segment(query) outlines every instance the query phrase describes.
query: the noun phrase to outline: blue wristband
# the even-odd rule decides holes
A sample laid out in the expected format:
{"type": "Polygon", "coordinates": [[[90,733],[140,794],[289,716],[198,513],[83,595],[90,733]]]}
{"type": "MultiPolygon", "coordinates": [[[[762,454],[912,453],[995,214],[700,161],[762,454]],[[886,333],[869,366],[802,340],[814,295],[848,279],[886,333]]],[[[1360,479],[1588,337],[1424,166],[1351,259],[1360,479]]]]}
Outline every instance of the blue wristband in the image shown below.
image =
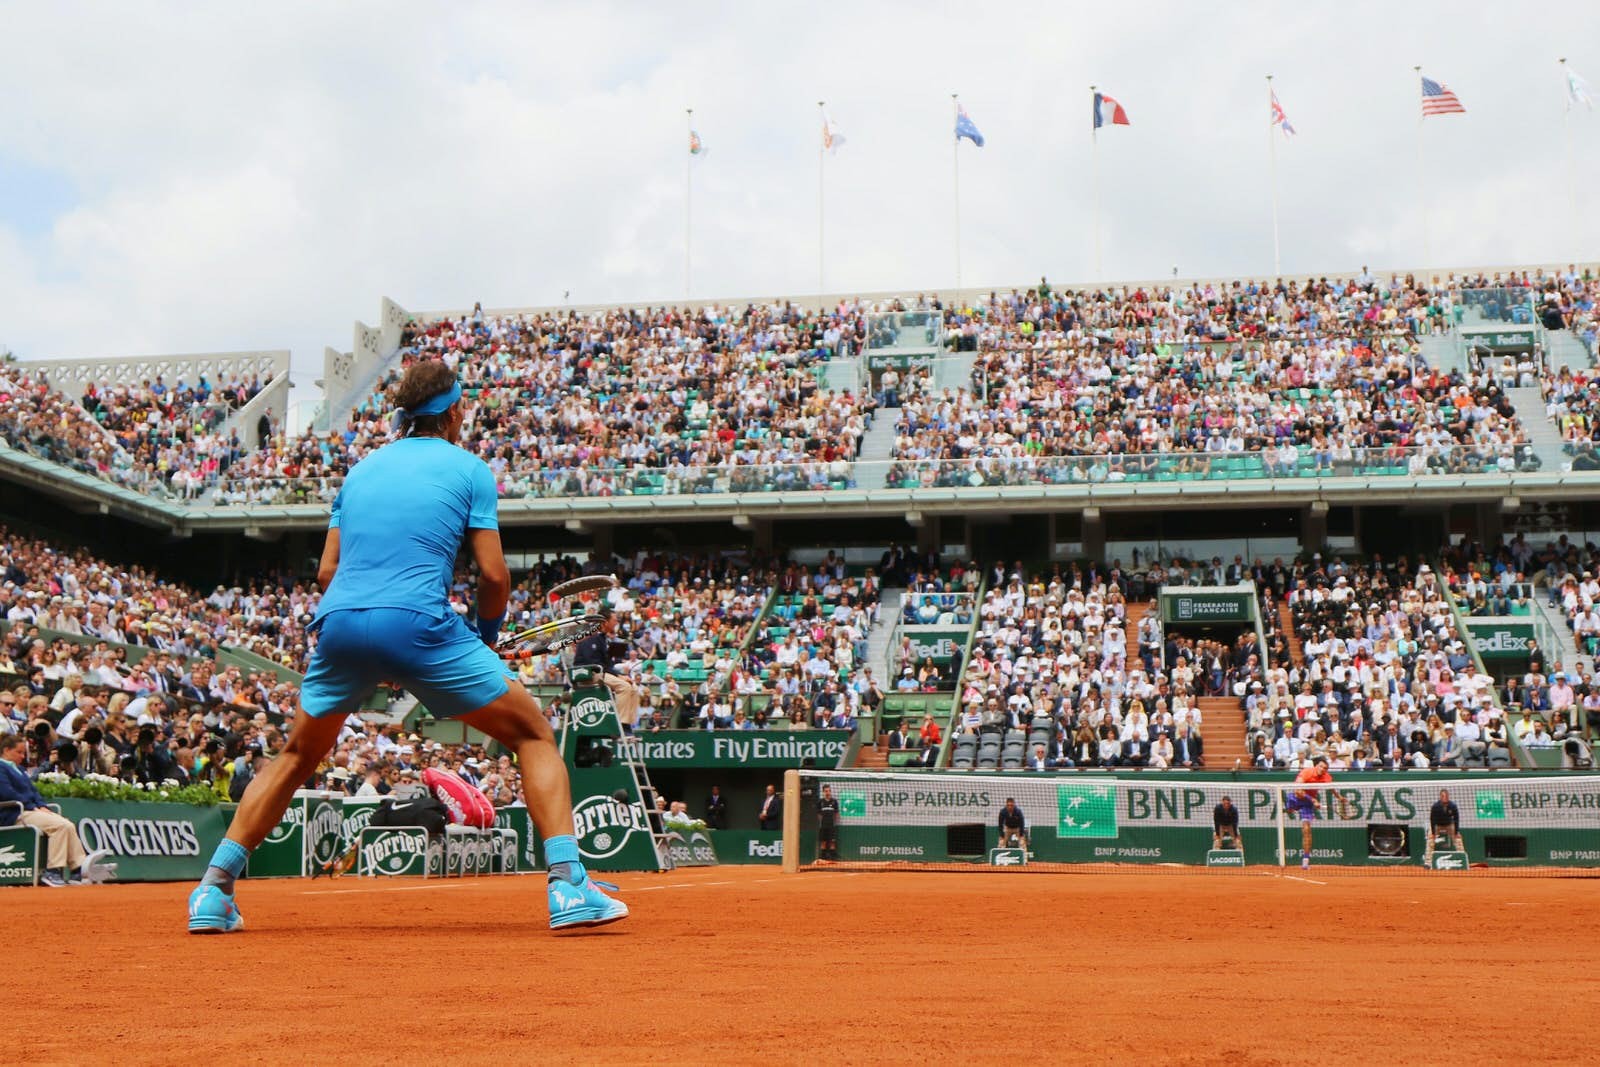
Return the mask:
{"type": "Polygon", "coordinates": [[[506,616],[503,612],[500,616],[492,618],[486,618],[480,615],[477,621],[477,630],[482,640],[491,647],[495,645],[506,616]]]}

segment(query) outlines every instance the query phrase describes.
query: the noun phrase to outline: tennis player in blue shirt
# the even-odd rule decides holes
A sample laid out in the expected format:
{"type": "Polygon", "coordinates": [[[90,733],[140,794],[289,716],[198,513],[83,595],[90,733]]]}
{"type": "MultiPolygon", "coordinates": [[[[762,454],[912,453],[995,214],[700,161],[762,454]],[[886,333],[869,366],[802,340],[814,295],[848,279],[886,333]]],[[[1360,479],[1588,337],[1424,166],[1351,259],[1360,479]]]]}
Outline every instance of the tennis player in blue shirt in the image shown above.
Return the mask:
{"type": "Polygon", "coordinates": [[[528,810],[544,841],[551,929],[600,925],[627,917],[627,906],[605,895],[586,874],[574,836],[569,778],[539,703],[510,674],[493,648],[505,615],[511,585],[498,531],[495,480],[486,463],[456,445],[463,424],[462,391],[453,371],[440,361],[412,364],[393,393],[405,436],[368,455],[351,470],[334,505],[317,578],[325,593],[312,627],[317,637],[286,746],[252,781],[203,879],[188,900],[191,933],[228,933],[243,927],[233,890],[251,852],[278,823],[294,793],[333,747],[346,717],[361,707],[382,680],[392,680],[414,693],[436,717],[455,717],[517,752],[528,810]],[[448,586],[464,539],[479,570],[476,634],[448,603],[448,586]]]}

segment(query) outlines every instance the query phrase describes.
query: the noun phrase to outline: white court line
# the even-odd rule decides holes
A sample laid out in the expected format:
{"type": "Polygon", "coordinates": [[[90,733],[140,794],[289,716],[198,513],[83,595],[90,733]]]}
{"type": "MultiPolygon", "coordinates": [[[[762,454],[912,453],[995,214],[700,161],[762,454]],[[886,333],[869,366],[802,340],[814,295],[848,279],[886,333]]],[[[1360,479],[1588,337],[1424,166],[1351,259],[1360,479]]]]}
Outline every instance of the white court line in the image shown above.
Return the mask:
{"type": "Polygon", "coordinates": [[[1284,874],[1278,876],[1281,878],[1320,886],[1324,886],[1328,883],[1313,879],[1292,875],[1284,874]]]}
{"type": "Polygon", "coordinates": [[[445,881],[436,886],[363,886],[359,889],[307,889],[300,896],[337,896],[342,893],[415,893],[420,889],[462,889],[475,884],[468,881],[445,881]]]}
{"type": "Polygon", "coordinates": [[[719,881],[696,882],[665,885],[625,888],[620,891],[625,894],[639,892],[694,888],[712,886],[718,886],[735,884],[733,881],[719,881]]]}

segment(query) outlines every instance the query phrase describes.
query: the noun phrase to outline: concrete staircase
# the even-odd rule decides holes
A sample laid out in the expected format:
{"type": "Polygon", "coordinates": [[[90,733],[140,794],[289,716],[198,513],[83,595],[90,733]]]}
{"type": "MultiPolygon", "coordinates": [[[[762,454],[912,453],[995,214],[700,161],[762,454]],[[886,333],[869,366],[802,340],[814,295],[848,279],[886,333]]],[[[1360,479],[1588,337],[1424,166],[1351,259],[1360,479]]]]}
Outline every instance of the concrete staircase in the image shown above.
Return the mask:
{"type": "Polygon", "coordinates": [[[1593,362],[1588,351],[1583,344],[1569,329],[1546,331],[1546,357],[1553,369],[1567,368],[1574,373],[1593,369],[1593,362]]]}
{"type": "Polygon", "coordinates": [[[1430,366],[1436,367],[1448,373],[1454,371],[1464,372],[1467,368],[1467,356],[1466,347],[1455,334],[1448,333],[1423,335],[1421,342],[1422,356],[1430,366]]]}
{"type": "Polygon", "coordinates": [[[857,468],[857,488],[869,490],[883,488],[894,446],[899,409],[880,410],[862,439],[857,468]]]}
{"type": "Polygon", "coordinates": [[[890,645],[900,616],[905,596],[905,589],[880,589],[879,621],[868,633],[865,666],[871,668],[881,687],[887,693],[895,680],[887,660],[890,645]]]}
{"type": "Polygon", "coordinates": [[[1540,461],[1542,473],[1560,473],[1570,461],[1562,449],[1562,436],[1556,425],[1546,413],[1546,406],[1540,388],[1533,386],[1506,389],[1505,394],[1515,409],[1519,420],[1528,437],[1531,448],[1540,461]]]}
{"type": "MultiPolygon", "coordinates": [[[[887,659],[891,642],[899,620],[905,593],[901,588],[880,590],[879,622],[868,632],[865,666],[870,667],[885,693],[891,690],[894,679],[888,668],[887,659]]],[[[880,731],[880,735],[863,744],[858,752],[855,766],[859,768],[887,769],[888,757],[880,731]]]]}
{"type": "Polygon", "coordinates": [[[1574,634],[1567,624],[1566,618],[1561,608],[1548,605],[1547,592],[1543,589],[1537,589],[1532,599],[1533,610],[1543,618],[1549,629],[1556,636],[1556,648],[1544,650],[1551,661],[1550,670],[1554,671],[1554,663],[1559,663],[1563,670],[1570,672],[1581,663],[1592,667],[1588,657],[1580,653],[1574,634]]]}
{"type": "MultiPolygon", "coordinates": [[[[1290,667],[1304,664],[1304,654],[1302,645],[1294,628],[1292,613],[1287,601],[1280,601],[1277,606],[1278,622],[1279,630],[1284,636],[1290,650],[1290,664],[1281,666],[1290,667]]],[[[1274,668],[1280,664],[1273,664],[1274,668]]]]}
{"type": "Polygon", "coordinates": [[[855,764],[855,768],[882,770],[888,770],[888,754],[885,742],[881,739],[876,739],[871,743],[863,743],[858,752],[855,764]]]}
{"type": "Polygon", "coordinates": [[[1237,766],[1246,770],[1251,769],[1245,742],[1245,721],[1237,699],[1231,696],[1209,696],[1198,698],[1197,702],[1203,718],[1203,728],[1205,769],[1212,771],[1229,771],[1237,766]]]}

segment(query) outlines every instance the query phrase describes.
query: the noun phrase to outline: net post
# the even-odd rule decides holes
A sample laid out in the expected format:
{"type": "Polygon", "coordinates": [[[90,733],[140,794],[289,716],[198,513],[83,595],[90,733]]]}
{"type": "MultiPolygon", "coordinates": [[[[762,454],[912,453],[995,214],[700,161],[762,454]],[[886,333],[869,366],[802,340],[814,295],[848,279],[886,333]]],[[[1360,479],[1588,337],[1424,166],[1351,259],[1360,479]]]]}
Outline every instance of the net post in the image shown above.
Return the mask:
{"type": "Polygon", "coordinates": [[[784,772],[783,789],[782,872],[786,874],[798,873],[800,860],[800,820],[801,816],[800,773],[797,769],[789,769],[784,772]]]}
{"type": "Polygon", "coordinates": [[[1287,792],[1280,782],[1276,786],[1276,821],[1278,864],[1281,868],[1286,866],[1285,814],[1284,810],[1287,796],[1287,792]]]}

